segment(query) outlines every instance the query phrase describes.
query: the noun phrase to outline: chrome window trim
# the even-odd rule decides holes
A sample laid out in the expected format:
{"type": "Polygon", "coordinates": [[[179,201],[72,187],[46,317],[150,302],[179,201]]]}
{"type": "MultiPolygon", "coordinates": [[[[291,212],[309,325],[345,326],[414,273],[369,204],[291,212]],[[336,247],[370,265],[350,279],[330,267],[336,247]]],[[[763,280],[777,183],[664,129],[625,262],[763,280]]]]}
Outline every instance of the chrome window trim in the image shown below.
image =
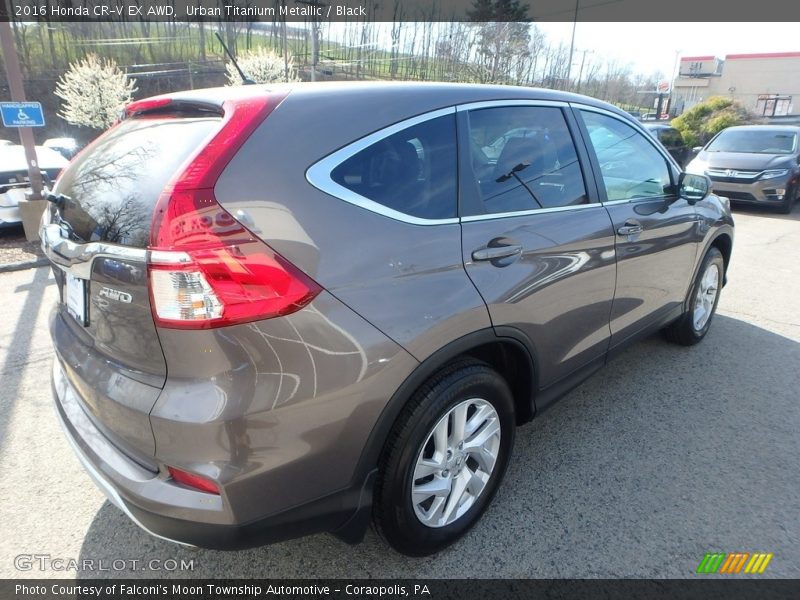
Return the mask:
{"type": "Polygon", "coordinates": [[[569,106],[568,102],[562,101],[526,99],[509,99],[507,100],[497,100],[483,101],[461,104],[456,107],[457,112],[462,112],[474,110],[478,110],[488,108],[497,108],[511,106],[534,106],[557,107],[564,108],[569,106]]]}
{"type": "Polygon", "coordinates": [[[601,204],[605,206],[610,206],[624,204],[628,204],[636,200],[649,200],[652,198],[640,199],[636,199],[630,198],[628,199],[624,199],[602,202],[601,204]]]}
{"type": "Polygon", "coordinates": [[[592,203],[586,203],[578,205],[571,205],[555,207],[541,208],[519,211],[466,216],[461,218],[462,223],[472,222],[522,216],[530,216],[545,213],[553,213],[582,210],[592,208],[602,208],[603,204],[596,202],[592,203]]]}
{"type": "Polygon", "coordinates": [[[457,109],[453,106],[429,112],[398,122],[359,139],[328,155],[308,168],[306,172],[306,180],[317,189],[332,196],[369,211],[409,224],[427,226],[459,223],[459,218],[428,219],[414,216],[392,209],[359,194],[335,182],[331,176],[333,170],[354,155],[375,143],[403,130],[436,118],[448,115],[455,115],[457,109]]]}
{"type": "Polygon", "coordinates": [[[43,215],[39,231],[42,249],[44,253],[51,262],[63,270],[81,279],[91,279],[92,264],[95,258],[104,257],[146,263],[147,259],[147,249],[126,247],[102,242],[77,243],[64,237],[60,226],[50,222],[50,212],[47,208],[43,215]]]}

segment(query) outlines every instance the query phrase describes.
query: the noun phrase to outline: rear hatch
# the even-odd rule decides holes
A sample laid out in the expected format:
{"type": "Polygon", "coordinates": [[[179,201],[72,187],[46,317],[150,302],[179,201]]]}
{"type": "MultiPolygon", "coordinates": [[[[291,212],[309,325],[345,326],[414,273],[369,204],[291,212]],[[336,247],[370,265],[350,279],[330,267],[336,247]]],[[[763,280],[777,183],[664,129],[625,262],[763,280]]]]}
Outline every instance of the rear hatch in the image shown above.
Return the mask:
{"type": "Polygon", "coordinates": [[[53,342],[62,368],[83,401],[86,412],[111,441],[140,464],[154,470],[154,440],[148,416],[164,384],[167,368],[152,316],[147,269],[147,256],[153,218],[160,195],[176,172],[219,127],[222,114],[207,107],[183,104],[125,119],[78,155],[62,173],[50,197],[53,202],[44,218],[43,245],[52,262],[61,297],[52,322],[53,342]]]}
{"type": "MultiPolygon", "coordinates": [[[[251,86],[210,91],[206,97],[186,95],[153,98],[128,105],[126,118],[73,159],[47,198],[53,203],[43,220],[42,244],[53,265],[61,296],[51,329],[61,367],[82,400],[86,413],[114,444],[143,466],[156,471],[154,435],[149,416],[167,379],[168,364],[183,360],[179,351],[166,358],[158,336],[162,329],[201,330],[283,316],[302,308],[320,292],[318,285],[252,233],[217,202],[214,186],[235,153],[286,95],[251,86]]],[[[201,372],[198,377],[214,376],[201,372]]]]}

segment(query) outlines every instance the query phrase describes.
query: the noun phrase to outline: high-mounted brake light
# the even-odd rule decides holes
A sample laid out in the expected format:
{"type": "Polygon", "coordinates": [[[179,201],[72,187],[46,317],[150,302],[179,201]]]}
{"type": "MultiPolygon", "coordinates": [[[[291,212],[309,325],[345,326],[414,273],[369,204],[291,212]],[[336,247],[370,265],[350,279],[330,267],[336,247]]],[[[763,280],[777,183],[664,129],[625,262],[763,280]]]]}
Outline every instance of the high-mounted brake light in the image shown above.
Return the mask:
{"type": "Polygon", "coordinates": [[[171,98],[165,97],[155,97],[133,102],[127,105],[124,110],[125,116],[130,117],[162,108],[168,105],[172,102],[171,98]]]}
{"type": "Polygon", "coordinates": [[[152,309],[156,322],[160,327],[192,329],[210,328],[286,315],[298,310],[310,302],[321,290],[316,283],[251,233],[215,200],[214,187],[223,170],[251,134],[283,98],[264,94],[226,101],[223,105],[223,121],[220,129],[189,159],[163,191],[157,203],[152,223],[149,268],[152,309]]]}

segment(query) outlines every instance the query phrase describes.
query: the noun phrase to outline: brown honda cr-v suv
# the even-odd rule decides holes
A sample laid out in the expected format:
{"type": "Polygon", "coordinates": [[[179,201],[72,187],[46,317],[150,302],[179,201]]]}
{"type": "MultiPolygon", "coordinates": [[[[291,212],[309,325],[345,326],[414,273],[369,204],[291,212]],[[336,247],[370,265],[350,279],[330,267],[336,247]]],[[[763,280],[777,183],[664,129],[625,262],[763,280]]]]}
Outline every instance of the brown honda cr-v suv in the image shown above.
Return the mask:
{"type": "Polygon", "coordinates": [[[355,84],[349,83],[199,90],[143,100],[127,106],[119,122],[71,161],[50,193],[41,236],[61,293],[50,324],[56,355],[52,377],[58,416],[79,459],[113,503],[144,529],[165,539],[212,548],[238,548],[325,530],[357,542],[373,517],[377,529],[396,550],[413,555],[430,554],[453,542],[475,523],[496,493],[511,455],[515,430],[631,341],[661,328],[675,343],[696,344],[708,332],[732,252],[733,225],[728,206],[709,193],[705,176],[684,174],[661,146],[622,110],[586,97],[538,89],[444,84],[355,84]]]}

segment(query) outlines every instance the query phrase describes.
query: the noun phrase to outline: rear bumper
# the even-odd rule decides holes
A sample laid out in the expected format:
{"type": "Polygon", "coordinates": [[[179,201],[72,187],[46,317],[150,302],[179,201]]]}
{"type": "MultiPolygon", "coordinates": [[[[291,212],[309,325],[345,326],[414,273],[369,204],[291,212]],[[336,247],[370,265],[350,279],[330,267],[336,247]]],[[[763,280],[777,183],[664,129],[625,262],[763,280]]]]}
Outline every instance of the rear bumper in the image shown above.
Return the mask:
{"type": "Polygon", "coordinates": [[[331,532],[348,542],[360,541],[368,525],[372,483],[375,472],[370,473],[363,484],[250,523],[232,524],[222,522],[227,514],[224,497],[194,491],[176,484],[163,472],[155,474],[139,466],[114,446],[85,414],[78,393],[70,384],[57,358],[53,365],[52,386],[58,420],[72,448],[91,478],[108,499],[140,527],[153,536],[180,544],[217,549],[240,549],[321,532],[331,532]],[[160,503],[168,513],[175,513],[176,508],[183,508],[186,519],[166,515],[156,510],[160,503]]]}

